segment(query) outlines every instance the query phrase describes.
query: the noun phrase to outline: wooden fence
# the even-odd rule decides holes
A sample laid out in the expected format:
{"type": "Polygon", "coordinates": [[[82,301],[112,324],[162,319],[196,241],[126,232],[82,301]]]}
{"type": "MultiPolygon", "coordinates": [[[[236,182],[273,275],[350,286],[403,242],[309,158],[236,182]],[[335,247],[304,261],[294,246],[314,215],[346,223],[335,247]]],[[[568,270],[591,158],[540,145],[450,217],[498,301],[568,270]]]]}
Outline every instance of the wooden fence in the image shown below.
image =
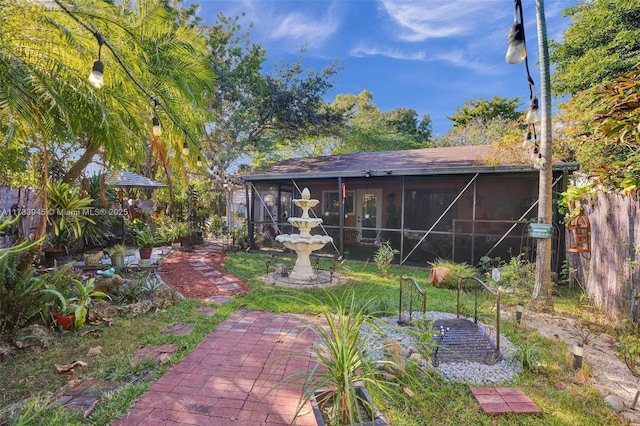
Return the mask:
{"type": "Polygon", "coordinates": [[[640,196],[636,194],[629,196],[601,192],[594,200],[582,202],[585,214],[591,223],[591,252],[581,254],[567,253],[571,268],[577,269],[575,276],[577,282],[599,307],[603,308],[609,317],[618,319],[629,318],[637,322],[640,320],[640,196]]]}
{"type": "Polygon", "coordinates": [[[35,234],[41,216],[40,211],[42,207],[42,200],[37,196],[37,191],[31,188],[23,187],[15,188],[7,186],[0,186],[0,214],[6,217],[11,213],[11,209],[16,207],[24,213],[18,224],[11,229],[4,229],[0,235],[0,247],[5,247],[9,246],[17,239],[23,239],[28,238],[30,234],[35,234]]]}

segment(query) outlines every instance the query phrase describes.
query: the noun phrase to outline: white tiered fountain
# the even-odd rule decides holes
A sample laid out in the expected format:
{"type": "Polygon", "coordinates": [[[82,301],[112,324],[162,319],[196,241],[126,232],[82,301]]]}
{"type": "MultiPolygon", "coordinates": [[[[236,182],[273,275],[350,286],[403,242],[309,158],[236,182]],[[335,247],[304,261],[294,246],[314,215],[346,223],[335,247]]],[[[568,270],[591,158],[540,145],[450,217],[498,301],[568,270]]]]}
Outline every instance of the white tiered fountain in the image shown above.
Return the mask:
{"type": "Polygon", "coordinates": [[[310,235],[310,230],[316,227],[322,223],[322,218],[310,218],[307,212],[318,204],[320,200],[310,199],[310,192],[308,188],[304,188],[302,192],[302,198],[293,200],[294,204],[302,209],[303,212],[301,217],[292,217],[288,218],[288,222],[300,230],[300,234],[285,234],[277,236],[276,240],[297,253],[297,259],[294,267],[289,276],[290,279],[300,282],[305,282],[312,283],[318,279],[311,265],[310,255],[313,251],[318,250],[333,241],[332,237],[320,235],[310,235]]]}

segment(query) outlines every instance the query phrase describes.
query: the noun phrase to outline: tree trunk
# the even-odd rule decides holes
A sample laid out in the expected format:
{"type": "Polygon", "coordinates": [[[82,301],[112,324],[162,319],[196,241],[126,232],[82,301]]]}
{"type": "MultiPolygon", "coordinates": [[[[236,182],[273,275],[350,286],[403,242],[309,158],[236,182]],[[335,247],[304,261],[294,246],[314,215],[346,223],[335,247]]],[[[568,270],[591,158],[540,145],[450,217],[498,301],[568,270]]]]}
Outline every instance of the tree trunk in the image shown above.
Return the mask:
{"type": "MultiPolygon", "coordinates": [[[[542,111],[541,130],[540,152],[544,161],[540,168],[539,187],[538,222],[552,224],[552,148],[551,100],[549,60],[546,25],[544,10],[544,0],[536,0],[538,48],[539,52],[541,75],[541,107],[542,111]]],[[[551,280],[552,238],[540,238],[537,242],[536,265],[536,275],[532,301],[532,309],[547,312],[553,312],[554,308],[553,303],[551,280]]]]}
{"type": "Polygon", "coordinates": [[[63,178],[63,182],[70,183],[74,182],[80,177],[82,173],[91,162],[94,156],[100,152],[101,145],[90,137],[88,137],[88,142],[85,151],[77,161],[73,165],[63,178]]]}

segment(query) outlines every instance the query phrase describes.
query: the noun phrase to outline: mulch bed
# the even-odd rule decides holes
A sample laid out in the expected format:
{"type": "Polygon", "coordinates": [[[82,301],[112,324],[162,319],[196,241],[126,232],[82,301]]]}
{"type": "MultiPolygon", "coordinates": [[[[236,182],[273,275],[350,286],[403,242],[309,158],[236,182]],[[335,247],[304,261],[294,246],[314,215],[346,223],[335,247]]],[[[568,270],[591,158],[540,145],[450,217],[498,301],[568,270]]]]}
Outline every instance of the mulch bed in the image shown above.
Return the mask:
{"type": "Polygon", "coordinates": [[[191,299],[205,300],[215,296],[229,296],[233,294],[244,293],[248,293],[251,289],[248,285],[244,283],[224,269],[223,265],[226,260],[226,255],[220,251],[212,251],[205,253],[201,251],[174,251],[168,257],[163,260],[161,267],[159,271],[160,276],[165,283],[176,290],[186,298],[191,299]],[[205,265],[216,271],[220,272],[230,280],[229,282],[237,284],[239,288],[231,294],[229,291],[218,288],[215,284],[211,282],[211,278],[203,275],[203,270],[196,270],[189,261],[193,257],[198,258],[198,269],[205,265]]]}

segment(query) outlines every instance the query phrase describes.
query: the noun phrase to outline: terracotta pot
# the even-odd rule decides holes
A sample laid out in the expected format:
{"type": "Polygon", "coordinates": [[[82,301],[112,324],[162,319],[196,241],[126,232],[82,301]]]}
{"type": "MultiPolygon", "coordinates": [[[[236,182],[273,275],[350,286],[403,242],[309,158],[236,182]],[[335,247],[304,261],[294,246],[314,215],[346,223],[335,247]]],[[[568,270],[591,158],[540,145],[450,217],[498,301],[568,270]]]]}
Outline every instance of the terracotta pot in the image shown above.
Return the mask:
{"type": "Polygon", "coordinates": [[[53,316],[55,320],[59,326],[66,330],[71,330],[75,328],[75,315],[65,315],[54,313],[52,313],[53,316]]]}
{"type": "Polygon", "coordinates": [[[153,248],[139,248],[140,259],[150,259],[152,254],[153,248]]]}

